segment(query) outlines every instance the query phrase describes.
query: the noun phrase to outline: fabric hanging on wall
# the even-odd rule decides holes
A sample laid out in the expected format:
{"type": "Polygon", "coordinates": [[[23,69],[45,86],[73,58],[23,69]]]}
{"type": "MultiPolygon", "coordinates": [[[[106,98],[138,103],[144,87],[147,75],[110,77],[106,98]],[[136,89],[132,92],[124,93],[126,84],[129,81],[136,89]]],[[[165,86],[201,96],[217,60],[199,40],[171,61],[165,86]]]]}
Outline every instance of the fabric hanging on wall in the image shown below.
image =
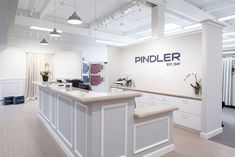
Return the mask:
{"type": "Polygon", "coordinates": [[[95,76],[91,76],[90,78],[90,82],[92,86],[97,86],[103,82],[103,77],[102,77],[99,75],[95,76]]]}
{"type": "Polygon", "coordinates": [[[42,76],[40,75],[40,71],[47,70],[51,71],[50,72],[49,77],[49,81],[53,80],[54,66],[54,55],[52,54],[39,54],[27,53],[26,56],[26,77],[25,90],[25,94],[26,98],[31,99],[37,98],[36,97],[37,93],[37,89],[35,85],[31,82],[36,81],[42,81],[42,76]],[[45,64],[49,64],[49,69],[44,69],[45,64]]]}
{"type": "Polygon", "coordinates": [[[223,66],[223,79],[222,83],[223,85],[222,88],[223,86],[222,95],[223,101],[224,101],[226,105],[231,106],[232,106],[232,72],[233,64],[235,59],[230,57],[231,58],[223,58],[222,64],[223,66]]]}
{"type": "Polygon", "coordinates": [[[91,74],[99,74],[97,73],[101,72],[102,68],[103,70],[103,65],[99,64],[91,64],[91,74]]]}

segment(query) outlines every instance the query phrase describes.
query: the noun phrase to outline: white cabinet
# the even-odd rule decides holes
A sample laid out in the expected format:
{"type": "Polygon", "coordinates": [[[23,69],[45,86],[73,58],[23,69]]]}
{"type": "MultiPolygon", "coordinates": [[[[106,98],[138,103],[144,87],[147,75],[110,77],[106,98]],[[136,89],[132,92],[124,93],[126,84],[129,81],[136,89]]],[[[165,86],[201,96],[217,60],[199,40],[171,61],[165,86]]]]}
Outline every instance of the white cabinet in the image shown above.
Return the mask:
{"type": "Polygon", "coordinates": [[[201,131],[201,102],[200,100],[196,100],[183,98],[174,97],[170,96],[166,96],[157,94],[147,93],[142,92],[142,97],[140,97],[136,98],[136,106],[137,108],[141,108],[149,106],[161,106],[170,105],[178,107],[179,109],[178,111],[174,111],[174,115],[173,120],[175,124],[192,129],[199,131],[201,131]]]}
{"type": "Polygon", "coordinates": [[[172,105],[179,107],[179,110],[177,111],[184,112],[200,116],[201,114],[201,101],[197,100],[190,99],[180,98],[176,98],[172,97],[171,100],[172,98],[172,105]]]}
{"type": "MultiPolygon", "coordinates": [[[[174,123],[197,131],[201,131],[201,109],[202,105],[201,104],[201,100],[195,100],[193,99],[176,97],[163,95],[151,93],[143,92],[141,92],[142,96],[140,97],[135,98],[136,102],[136,106],[137,108],[141,108],[149,106],[163,106],[170,105],[175,106],[179,108],[179,110],[175,111],[174,110],[173,119],[174,123]]],[[[124,90],[122,89],[118,89],[112,88],[112,91],[124,90]]]]}
{"type": "Polygon", "coordinates": [[[176,111],[175,111],[173,115],[173,119],[174,123],[179,125],[193,129],[199,131],[201,131],[201,116],[199,116],[192,114],[184,112],[176,111]]]}

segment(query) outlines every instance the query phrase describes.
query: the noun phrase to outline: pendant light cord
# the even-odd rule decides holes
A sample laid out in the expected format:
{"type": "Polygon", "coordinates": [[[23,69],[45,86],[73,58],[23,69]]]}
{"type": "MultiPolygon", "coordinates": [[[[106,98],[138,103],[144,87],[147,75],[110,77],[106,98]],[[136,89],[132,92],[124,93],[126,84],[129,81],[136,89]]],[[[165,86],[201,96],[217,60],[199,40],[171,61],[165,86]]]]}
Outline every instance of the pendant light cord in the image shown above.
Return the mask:
{"type": "Polygon", "coordinates": [[[55,29],[56,27],[57,17],[56,16],[57,10],[56,5],[56,3],[57,5],[56,0],[53,1],[55,1],[54,5],[55,3],[55,29]]]}

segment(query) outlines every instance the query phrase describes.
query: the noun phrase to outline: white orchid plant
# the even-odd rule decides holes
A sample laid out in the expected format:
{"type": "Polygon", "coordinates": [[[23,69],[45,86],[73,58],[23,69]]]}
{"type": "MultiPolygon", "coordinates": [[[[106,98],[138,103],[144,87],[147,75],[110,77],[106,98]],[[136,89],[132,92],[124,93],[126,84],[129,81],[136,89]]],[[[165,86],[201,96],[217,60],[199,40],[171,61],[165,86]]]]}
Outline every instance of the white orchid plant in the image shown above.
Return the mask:
{"type": "Polygon", "coordinates": [[[183,80],[188,81],[190,78],[191,80],[191,84],[190,82],[191,87],[196,91],[194,92],[198,94],[201,88],[201,86],[197,76],[197,73],[195,72],[189,72],[188,74],[187,72],[185,79],[183,80]]]}

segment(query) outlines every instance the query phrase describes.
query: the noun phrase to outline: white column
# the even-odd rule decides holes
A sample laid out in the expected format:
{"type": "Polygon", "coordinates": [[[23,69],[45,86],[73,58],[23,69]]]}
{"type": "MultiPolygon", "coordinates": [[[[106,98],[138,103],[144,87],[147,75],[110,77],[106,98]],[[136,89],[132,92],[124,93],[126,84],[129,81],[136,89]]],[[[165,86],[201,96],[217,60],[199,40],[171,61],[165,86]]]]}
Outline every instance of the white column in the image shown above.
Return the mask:
{"type": "Polygon", "coordinates": [[[155,38],[162,38],[164,35],[165,18],[165,7],[163,5],[159,4],[159,5],[152,7],[152,19],[151,23],[152,33],[152,37],[155,38]]]}
{"type": "Polygon", "coordinates": [[[222,101],[222,35],[223,25],[212,20],[207,20],[202,22],[202,51],[203,55],[202,56],[203,60],[202,79],[202,128],[201,137],[207,139],[216,135],[222,132],[223,130],[221,126],[222,101]]]}

